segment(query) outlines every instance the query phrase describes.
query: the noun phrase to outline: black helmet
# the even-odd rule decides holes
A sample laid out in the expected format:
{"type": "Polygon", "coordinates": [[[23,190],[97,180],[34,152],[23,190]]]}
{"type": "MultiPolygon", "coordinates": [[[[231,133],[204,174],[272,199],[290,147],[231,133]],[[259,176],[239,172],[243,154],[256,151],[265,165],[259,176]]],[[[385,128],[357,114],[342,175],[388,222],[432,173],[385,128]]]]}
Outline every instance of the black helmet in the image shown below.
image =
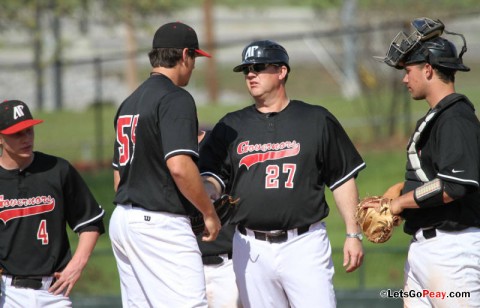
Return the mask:
{"type": "Polygon", "coordinates": [[[273,41],[267,40],[262,40],[258,41],[254,41],[245,47],[242,53],[242,63],[233,68],[233,72],[238,72],[242,71],[243,67],[253,64],[260,63],[281,63],[287,66],[288,71],[290,71],[289,62],[289,57],[284,47],[273,41]]]}
{"type": "Polygon", "coordinates": [[[418,46],[405,56],[405,59],[398,66],[404,66],[410,64],[426,62],[430,64],[435,68],[464,71],[468,71],[471,69],[464,65],[461,57],[463,53],[458,58],[456,48],[454,44],[448,40],[441,37],[433,37],[435,38],[418,43],[418,46]]]}

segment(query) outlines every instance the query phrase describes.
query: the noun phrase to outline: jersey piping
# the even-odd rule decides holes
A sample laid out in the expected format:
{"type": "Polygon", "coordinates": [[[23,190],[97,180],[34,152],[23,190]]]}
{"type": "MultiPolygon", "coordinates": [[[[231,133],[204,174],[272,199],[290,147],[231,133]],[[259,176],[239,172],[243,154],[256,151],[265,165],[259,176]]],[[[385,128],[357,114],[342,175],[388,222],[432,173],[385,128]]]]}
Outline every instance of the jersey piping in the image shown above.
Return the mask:
{"type": "Polygon", "coordinates": [[[74,232],[83,226],[95,221],[102,217],[104,215],[105,211],[102,209],[101,213],[95,217],[91,218],[91,219],[79,224],[72,229],[74,232]]]}
{"type": "Polygon", "coordinates": [[[169,157],[177,155],[182,153],[186,153],[191,154],[196,157],[197,157],[200,155],[196,152],[191,150],[185,149],[179,149],[170,152],[165,155],[165,159],[168,159],[169,157]]]}
{"type": "Polygon", "coordinates": [[[342,178],[329,187],[329,188],[333,190],[336,186],[340,184],[347,179],[349,179],[353,175],[357,173],[358,173],[358,171],[362,169],[366,166],[365,162],[364,162],[354,169],[352,171],[342,178]]]}

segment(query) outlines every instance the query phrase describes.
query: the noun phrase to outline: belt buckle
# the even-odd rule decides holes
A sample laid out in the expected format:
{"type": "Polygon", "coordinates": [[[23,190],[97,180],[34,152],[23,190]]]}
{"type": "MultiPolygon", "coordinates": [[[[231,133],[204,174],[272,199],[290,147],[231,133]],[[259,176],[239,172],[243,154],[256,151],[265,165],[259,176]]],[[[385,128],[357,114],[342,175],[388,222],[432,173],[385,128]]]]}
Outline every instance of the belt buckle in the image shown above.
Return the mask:
{"type": "Polygon", "coordinates": [[[279,243],[284,242],[288,239],[288,235],[287,231],[281,230],[278,231],[270,232],[269,233],[265,233],[265,239],[270,243],[279,243]]]}

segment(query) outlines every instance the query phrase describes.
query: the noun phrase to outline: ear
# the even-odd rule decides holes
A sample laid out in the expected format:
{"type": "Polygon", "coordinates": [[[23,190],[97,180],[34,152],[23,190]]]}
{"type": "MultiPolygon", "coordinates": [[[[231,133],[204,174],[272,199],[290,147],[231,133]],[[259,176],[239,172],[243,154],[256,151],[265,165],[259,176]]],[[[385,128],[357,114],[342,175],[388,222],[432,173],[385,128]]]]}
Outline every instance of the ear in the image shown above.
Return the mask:
{"type": "Polygon", "coordinates": [[[423,68],[426,76],[427,78],[431,78],[432,77],[434,72],[434,68],[428,63],[426,63],[423,68]]]}
{"type": "Polygon", "coordinates": [[[284,65],[282,65],[281,68],[281,74],[279,75],[279,79],[283,80],[284,79],[285,79],[288,73],[288,68],[284,65]]]}
{"type": "Polygon", "coordinates": [[[183,62],[187,62],[186,61],[189,56],[188,55],[188,48],[184,48],[182,52],[182,58],[183,62]]]}

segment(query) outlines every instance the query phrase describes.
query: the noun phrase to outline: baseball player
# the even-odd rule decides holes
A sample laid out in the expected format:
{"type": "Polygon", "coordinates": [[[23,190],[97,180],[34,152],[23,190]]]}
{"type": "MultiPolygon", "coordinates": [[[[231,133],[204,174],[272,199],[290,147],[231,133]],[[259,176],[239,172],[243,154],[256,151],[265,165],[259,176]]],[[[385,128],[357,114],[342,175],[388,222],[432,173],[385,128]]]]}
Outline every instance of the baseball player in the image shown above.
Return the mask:
{"type": "Polygon", "coordinates": [[[203,215],[207,232],[201,239],[208,241],[215,240],[221,227],[219,219],[205,190],[195,161],[198,156],[198,123],[194,99],[183,87],[187,85],[195,65],[196,56],[211,56],[200,49],[195,31],[191,27],[179,22],[163,24],[155,33],[149,55],[152,66],[151,76],[144,82],[121,104],[115,117],[116,140],[113,159],[115,196],[116,207],[112,215],[110,225],[110,236],[121,282],[122,303],[126,307],[206,307],[205,284],[201,255],[188,216],[194,209],[193,204],[203,215]]]}
{"type": "Polygon", "coordinates": [[[462,57],[466,50],[466,43],[463,35],[446,31],[441,21],[424,18],[418,18],[413,21],[414,30],[411,35],[400,32],[390,46],[386,57],[380,59],[388,65],[406,71],[403,81],[414,100],[425,100],[429,108],[427,114],[419,120],[407,147],[407,162],[403,194],[391,202],[391,210],[393,214],[401,214],[405,220],[404,231],[413,237],[408,253],[405,269],[405,291],[420,294],[426,290],[440,294],[461,291],[469,292],[469,297],[462,298],[451,296],[417,296],[404,298],[405,307],[480,307],[480,194],[479,190],[480,172],[480,124],[475,114],[474,106],[467,97],[455,92],[455,75],[457,71],[470,71],[468,67],[463,64],[462,57]],[[456,36],[464,42],[459,55],[454,44],[442,35],[456,36]]]}
{"type": "MultiPolygon", "coordinates": [[[[197,240],[202,256],[202,260],[204,265],[204,269],[206,285],[206,294],[209,308],[240,308],[241,306],[233,268],[232,255],[232,246],[233,236],[235,232],[235,226],[230,224],[225,224],[221,229],[215,241],[209,242],[202,241],[202,235],[197,236],[197,240]]],[[[201,148],[205,142],[211,131],[205,131],[201,130],[198,136],[199,148],[201,148]]]]}
{"type": "Polygon", "coordinates": [[[323,219],[330,213],[324,194],[326,185],[332,190],[337,205],[345,223],[347,236],[344,248],[344,265],[348,273],[361,266],[363,255],[360,230],[354,218],[358,195],[355,178],[365,164],[336,118],[324,108],[288,98],[285,86],[290,69],[288,52],[278,43],[268,40],[262,40],[249,43],[242,52],[242,63],[234,68],[234,72],[243,72],[248,90],[255,101],[254,105],[226,115],[215,126],[200,152],[200,166],[202,174],[209,182],[208,190],[219,195],[224,189],[240,199],[237,210],[230,223],[238,225],[233,240],[233,263],[241,300],[244,307],[334,307],[336,303],[332,281],[334,270],[331,255],[331,248],[323,219]]]}
{"type": "Polygon", "coordinates": [[[0,262],[1,288],[0,307],[71,307],[70,292],[80,277],[100,234],[104,233],[103,217],[104,211],[94,198],[77,171],[65,159],[34,151],[34,126],[43,120],[33,119],[28,107],[24,102],[17,100],[10,100],[0,103],[0,262]],[[72,257],[66,227],[67,223],[79,236],[78,245],[72,257]]]}

